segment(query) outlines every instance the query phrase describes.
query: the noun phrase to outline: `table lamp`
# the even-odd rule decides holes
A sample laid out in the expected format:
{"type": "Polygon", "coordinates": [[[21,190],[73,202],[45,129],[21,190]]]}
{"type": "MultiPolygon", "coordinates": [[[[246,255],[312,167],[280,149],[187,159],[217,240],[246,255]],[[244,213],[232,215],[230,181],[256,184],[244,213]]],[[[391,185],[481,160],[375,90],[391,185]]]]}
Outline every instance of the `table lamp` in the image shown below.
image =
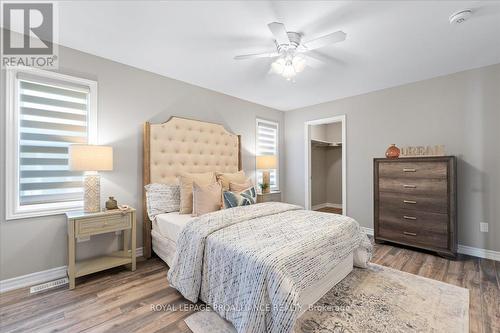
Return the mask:
{"type": "Polygon", "coordinates": [[[113,168],[113,149],[109,146],[87,145],[78,145],[69,145],[69,169],[73,171],[85,171],[84,188],[84,212],[100,212],[100,177],[97,171],[111,171],[113,168]]]}
{"type": "Polygon", "coordinates": [[[260,170],[263,170],[263,179],[262,183],[265,185],[268,184],[262,189],[262,193],[269,193],[270,191],[270,169],[276,169],[277,160],[276,156],[272,155],[263,155],[261,156],[257,156],[256,159],[256,168],[260,170]]]}

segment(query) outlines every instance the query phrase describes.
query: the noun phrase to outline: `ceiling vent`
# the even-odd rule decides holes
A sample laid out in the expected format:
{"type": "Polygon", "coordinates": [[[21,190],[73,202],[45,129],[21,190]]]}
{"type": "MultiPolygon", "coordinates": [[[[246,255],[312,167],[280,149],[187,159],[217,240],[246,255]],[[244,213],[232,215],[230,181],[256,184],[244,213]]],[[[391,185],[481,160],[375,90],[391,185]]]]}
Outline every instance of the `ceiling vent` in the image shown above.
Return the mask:
{"type": "Polygon", "coordinates": [[[464,22],[471,17],[472,13],[472,10],[468,9],[467,10],[463,10],[455,13],[450,16],[449,20],[450,24],[460,24],[464,22]]]}

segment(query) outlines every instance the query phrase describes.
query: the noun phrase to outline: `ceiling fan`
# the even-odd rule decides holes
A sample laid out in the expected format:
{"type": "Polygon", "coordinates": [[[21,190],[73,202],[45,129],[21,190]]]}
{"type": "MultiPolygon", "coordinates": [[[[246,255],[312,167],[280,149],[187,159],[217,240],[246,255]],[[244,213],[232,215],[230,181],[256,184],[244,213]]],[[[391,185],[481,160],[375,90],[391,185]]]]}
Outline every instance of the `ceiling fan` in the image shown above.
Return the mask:
{"type": "Polygon", "coordinates": [[[240,60],[260,58],[278,58],[271,64],[271,72],[277,73],[290,80],[298,73],[304,70],[306,65],[315,67],[323,63],[319,60],[314,58],[306,54],[307,52],[318,49],[331,44],[341,42],[346,39],[346,34],[342,31],[337,31],[309,41],[303,42],[301,33],[287,31],[283,23],[276,22],[268,23],[268,27],[274,37],[276,46],[276,50],[257,54],[239,55],[234,57],[235,60],[240,60]]]}

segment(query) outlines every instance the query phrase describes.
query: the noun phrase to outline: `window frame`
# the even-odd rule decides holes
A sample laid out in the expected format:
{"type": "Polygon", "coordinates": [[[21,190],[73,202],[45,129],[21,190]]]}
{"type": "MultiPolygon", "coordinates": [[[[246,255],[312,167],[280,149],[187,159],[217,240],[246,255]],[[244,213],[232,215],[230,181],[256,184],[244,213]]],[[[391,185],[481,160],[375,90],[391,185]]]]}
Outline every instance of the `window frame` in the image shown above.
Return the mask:
{"type": "MultiPolygon", "coordinates": [[[[276,156],[277,160],[276,175],[276,185],[270,188],[271,191],[276,192],[280,192],[280,134],[280,130],[279,121],[266,119],[262,118],[256,117],[255,130],[255,157],[257,157],[258,137],[258,129],[259,123],[265,123],[273,125],[276,125],[276,156]]],[[[261,170],[256,168],[256,173],[255,175],[256,179],[256,183],[258,180],[258,171],[261,170]]]]}
{"type": "Polygon", "coordinates": [[[83,209],[83,201],[58,202],[28,205],[24,207],[19,204],[19,182],[20,178],[19,161],[20,140],[19,127],[19,84],[18,73],[24,73],[35,76],[42,81],[47,80],[47,84],[54,84],[54,80],[64,85],[64,83],[88,87],[89,91],[89,97],[87,121],[87,129],[88,133],[87,140],[89,144],[96,144],[97,138],[97,107],[98,101],[97,96],[98,90],[98,86],[96,81],[86,79],[30,67],[6,68],[6,74],[5,103],[6,108],[5,135],[5,149],[6,153],[5,164],[5,186],[6,220],[10,220],[61,214],[71,210],[83,209]]]}

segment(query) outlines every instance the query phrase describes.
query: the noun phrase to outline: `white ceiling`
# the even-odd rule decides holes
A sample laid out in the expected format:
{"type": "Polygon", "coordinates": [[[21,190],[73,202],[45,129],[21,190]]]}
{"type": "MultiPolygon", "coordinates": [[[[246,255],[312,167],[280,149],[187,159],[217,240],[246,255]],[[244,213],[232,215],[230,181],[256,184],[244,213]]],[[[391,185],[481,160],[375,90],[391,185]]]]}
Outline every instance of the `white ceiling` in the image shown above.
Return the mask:
{"type": "Polygon", "coordinates": [[[284,2],[262,1],[181,1],[176,2],[116,1],[76,1],[59,3],[59,36],[60,44],[267,106],[282,110],[288,110],[482,66],[500,62],[500,1],[382,1],[353,2],[327,1],[292,1],[284,2]],[[322,69],[308,68],[297,76],[295,84],[279,76],[268,74],[270,59],[238,61],[232,60],[235,55],[273,50],[274,46],[267,24],[273,21],[284,22],[288,30],[303,33],[305,41],[340,29],[347,33],[347,41],[323,48],[318,54],[328,61],[322,69]],[[470,7],[475,11],[471,19],[460,25],[449,25],[448,18],[453,12],[470,7]]]}

